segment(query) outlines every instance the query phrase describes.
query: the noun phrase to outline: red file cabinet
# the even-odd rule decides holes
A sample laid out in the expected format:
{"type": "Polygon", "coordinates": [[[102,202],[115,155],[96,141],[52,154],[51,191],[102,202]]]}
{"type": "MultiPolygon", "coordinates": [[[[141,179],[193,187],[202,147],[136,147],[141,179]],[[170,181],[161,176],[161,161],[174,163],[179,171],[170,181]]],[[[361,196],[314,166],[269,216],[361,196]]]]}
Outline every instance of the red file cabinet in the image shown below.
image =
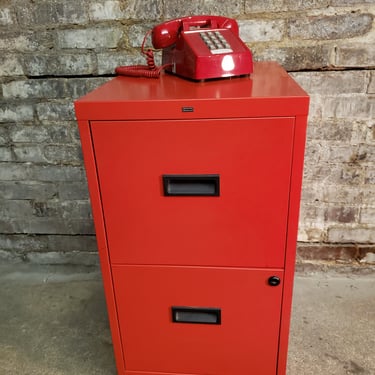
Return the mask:
{"type": "Polygon", "coordinates": [[[119,374],[128,375],[206,374],[215,375],[280,375],[285,374],[305,136],[309,98],[278,64],[270,62],[256,63],[251,77],[196,83],[165,74],[159,79],[118,77],[79,100],[75,103],[88,179],[116,360],[119,374]]]}

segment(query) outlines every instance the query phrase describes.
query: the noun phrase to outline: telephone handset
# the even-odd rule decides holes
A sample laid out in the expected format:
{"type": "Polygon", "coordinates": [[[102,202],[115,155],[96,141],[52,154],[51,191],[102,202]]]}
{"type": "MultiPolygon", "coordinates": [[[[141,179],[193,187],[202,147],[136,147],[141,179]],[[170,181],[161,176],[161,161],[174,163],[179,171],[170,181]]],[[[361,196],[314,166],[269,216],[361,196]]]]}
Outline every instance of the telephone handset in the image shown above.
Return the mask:
{"type": "Polygon", "coordinates": [[[147,34],[142,45],[142,51],[147,57],[147,66],[118,67],[115,73],[127,75],[138,75],[150,77],[158,77],[163,69],[171,73],[190,79],[197,80],[246,75],[251,74],[253,70],[252,53],[239,37],[239,29],[236,20],[220,16],[191,16],[172,20],[155,26],[152,30],[152,43],[155,49],[162,49],[162,67],[156,67],[152,50],[143,51],[147,34]]]}

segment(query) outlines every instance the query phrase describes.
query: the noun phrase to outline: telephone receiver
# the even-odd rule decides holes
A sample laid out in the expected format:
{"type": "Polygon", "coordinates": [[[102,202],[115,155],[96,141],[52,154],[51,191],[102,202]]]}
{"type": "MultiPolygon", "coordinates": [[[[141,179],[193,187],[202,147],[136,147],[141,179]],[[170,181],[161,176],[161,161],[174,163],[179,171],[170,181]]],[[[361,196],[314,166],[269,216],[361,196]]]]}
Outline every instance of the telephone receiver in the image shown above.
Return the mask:
{"type": "Polygon", "coordinates": [[[163,49],[176,43],[180,32],[203,28],[214,29],[224,28],[231,30],[234,35],[239,36],[239,30],[237,22],[233,19],[220,16],[189,16],[182,18],[174,19],[158,25],[153,28],[152,33],[152,43],[155,49],[163,49]]]}
{"type": "Polygon", "coordinates": [[[150,33],[147,33],[143,41],[141,50],[147,60],[147,65],[121,66],[116,68],[116,73],[122,75],[153,78],[158,78],[163,70],[169,73],[188,79],[199,81],[221,78],[250,75],[253,70],[252,52],[239,37],[239,28],[235,19],[219,16],[198,15],[200,16],[190,16],[171,20],[154,27],[151,32],[152,45],[155,49],[162,50],[162,66],[156,66],[152,49],[144,50],[145,42],[150,33]]]}

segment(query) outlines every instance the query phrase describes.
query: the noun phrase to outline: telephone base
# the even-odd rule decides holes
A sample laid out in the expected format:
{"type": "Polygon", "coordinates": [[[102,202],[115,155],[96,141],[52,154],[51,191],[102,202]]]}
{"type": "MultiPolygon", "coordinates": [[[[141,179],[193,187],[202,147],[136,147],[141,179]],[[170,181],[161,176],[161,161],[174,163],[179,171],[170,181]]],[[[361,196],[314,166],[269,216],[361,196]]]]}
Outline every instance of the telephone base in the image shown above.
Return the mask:
{"type": "Polygon", "coordinates": [[[163,70],[166,74],[176,76],[182,79],[183,79],[196,83],[213,82],[222,80],[223,81],[224,81],[234,80],[248,77],[247,78],[251,79],[251,73],[244,74],[238,75],[226,76],[211,78],[203,78],[199,79],[186,76],[179,74],[167,69],[163,70]]]}

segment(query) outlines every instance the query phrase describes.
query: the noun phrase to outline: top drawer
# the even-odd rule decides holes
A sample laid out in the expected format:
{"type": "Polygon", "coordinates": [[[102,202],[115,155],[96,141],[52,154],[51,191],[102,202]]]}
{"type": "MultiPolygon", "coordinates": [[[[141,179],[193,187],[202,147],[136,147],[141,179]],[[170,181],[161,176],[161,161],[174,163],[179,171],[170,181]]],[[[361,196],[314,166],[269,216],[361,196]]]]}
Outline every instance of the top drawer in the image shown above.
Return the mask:
{"type": "Polygon", "coordinates": [[[155,121],[92,122],[91,127],[111,263],[120,264],[147,264],[244,267],[283,267],[285,250],[290,180],[293,146],[294,118],[263,118],[259,119],[246,119],[155,121]],[[208,180],[201,178],[209,174],[208,180]],[[199,177],[190,179],[191,175],[199,177]]]}

